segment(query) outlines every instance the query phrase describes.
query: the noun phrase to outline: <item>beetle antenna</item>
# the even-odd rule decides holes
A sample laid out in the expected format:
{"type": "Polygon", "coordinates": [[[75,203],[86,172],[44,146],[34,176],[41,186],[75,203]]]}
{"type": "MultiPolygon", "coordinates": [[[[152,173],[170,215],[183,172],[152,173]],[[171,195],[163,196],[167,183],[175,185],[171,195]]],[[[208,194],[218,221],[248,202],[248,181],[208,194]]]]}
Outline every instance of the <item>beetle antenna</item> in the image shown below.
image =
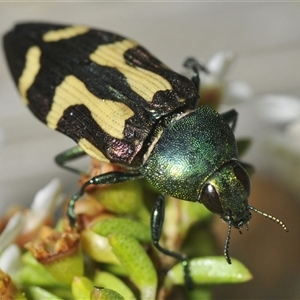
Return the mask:
{"type": "Polygon", "coordinates": [[[248,206],[249,209],[275,222],[281,226],[286,232],[290,232],[289,231],[287,227],[282,221],[275,217],[269,214],[263,212],[259,210],[252,206],[248,206]]]}
{"type": "Polygon", "coordinates": [[[228,229],[227,236],[225,241],[224,250],[224,255],[228,264],[231,264],[231,260],[229,254],[229,244],[231,232],[232,224],[230,223],[232,222],[228,223],[228,229]]]}

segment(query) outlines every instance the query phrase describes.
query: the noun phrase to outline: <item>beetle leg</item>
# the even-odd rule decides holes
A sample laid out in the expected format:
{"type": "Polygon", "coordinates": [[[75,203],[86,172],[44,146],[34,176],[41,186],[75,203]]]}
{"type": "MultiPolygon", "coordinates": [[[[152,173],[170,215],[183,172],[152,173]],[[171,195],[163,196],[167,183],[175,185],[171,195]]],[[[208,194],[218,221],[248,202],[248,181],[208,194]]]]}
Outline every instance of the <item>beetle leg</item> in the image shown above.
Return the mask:
{"type": "Polygon", "coordinates": [[[112,184],[118,183],[122,182],[136,179],[144,177],[138,172],[133,173],[117,172],[109,172],[109,173],[98,175],[92,178],[83,184],[80,189],[71,199],[68,206],[68,214],[69,220],[71,227],[74,227],[76,220],[76,216],[74,211],[75,205],[75,204],[79,198],[83,195],[87,186],[91,185],[112,184]]]}
{"type": "Polygon", "coordinates": [[[186,285],[189,289],[193,287],[193,283],[192,279],[190,275],[189,264],[186,255],[171,251],[162,247],[159,243],[159,240],[161,236],[164,221],[165,211],[165,196],[161,195],[159,195],[151,215],[151,231],[153,243],[158,250],[166,255],[170,256],[182,262],[184,273],[184,278],[186,285]]]}
{"type": "Polygon", "coordinates": [[[84,172],[74,168],[67,166],[65,166],[65,163],[84,156],[87,155],[84,151],[80,146],[75,146],[59,154],[55,157],[55,162],[61,167],[67,170],[77,174],[81,174],[84,173],[84,172]]]}
{"type": "Polygon", "coordinates": [[[249,176],[253,175],[253,174],[255,170],[255,168],[250,164],[243,162],[239,160],[240,161],[238,161],[240,165],[244,168],[249,175],[249,176]]]}
{"type": "Polygon", "coordinates": [[[232,109],[226,112],[221,114],[221,115],[224,119],[230,126],[233,132],[234,132],[236,126],[238,114],[236,110],[232,109]]]}
{"type": "Polygon", "coordinates": [[[185,67],[193,72],[193,74],[190,80],[191,80],[195,87],[198,92],[200,91],[200,72],[203,71],[206,73],[209,73],[205,66],[200,63],[199,62],[199,61],[194,58],[187,58],[184,63],[184,67],[185,67]]]}

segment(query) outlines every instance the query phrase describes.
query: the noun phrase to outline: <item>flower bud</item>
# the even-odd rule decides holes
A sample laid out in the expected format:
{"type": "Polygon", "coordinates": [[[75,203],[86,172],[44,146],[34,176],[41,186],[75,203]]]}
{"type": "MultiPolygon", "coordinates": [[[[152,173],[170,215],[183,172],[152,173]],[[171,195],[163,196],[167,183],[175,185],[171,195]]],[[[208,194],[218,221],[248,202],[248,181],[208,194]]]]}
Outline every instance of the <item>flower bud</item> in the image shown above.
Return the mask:
{"type": "Polygon", "coordinates": [[[11,299],[26,300],[26,298],[22,293],[18,291],[16,287],[12,281],[9,275],[5,273],[0,270],[0,299],[11,299]]]}
{"type": "Polygon", "coordinates": [[[72,281],[74,276],[81,276],[83,273],[83,257],[81,252],[78,233],[72,232],[58,232],[48,227],[43,227],[41,230],[40,237],[32,242],[26,244],[26,248],[29,249],[38,262],[45,266],[48,271],[59,281],[63,284],[70,284],[72,281]]]}

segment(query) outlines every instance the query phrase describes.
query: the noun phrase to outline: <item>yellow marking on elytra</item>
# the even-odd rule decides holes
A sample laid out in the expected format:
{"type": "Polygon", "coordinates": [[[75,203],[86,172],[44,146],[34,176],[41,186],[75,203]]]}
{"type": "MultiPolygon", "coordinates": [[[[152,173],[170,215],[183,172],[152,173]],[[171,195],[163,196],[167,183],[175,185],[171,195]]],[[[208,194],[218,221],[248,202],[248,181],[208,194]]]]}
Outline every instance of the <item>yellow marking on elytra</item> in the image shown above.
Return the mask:
{"type": "Polygon", "coordinates": [[[43,41],[46,42],[56,42],[63,39],[69,39],[78,35],[81,35],[85,33],[90,30],[90,28],[86,26],[69,26],[71,27],[62,28],[64,29],[53,30],[46,32],[43,36],[43,41]]]}
{"type": "Polygon", "coordinates": [[[107,159],[103,153],[87,140],[85,138],[81,138],[78,143],[79,146],[90,156],[101,161],[109,163],[110,162],[109,159],[107,159]]]}
{"type": "Polygon", "coordinates": [[[25,66],[23,70],[22,74],[19,79],[18,86],[22,99],[27,106],[29,102],[27,98],[27,92],[34,82],[35,78],[41,67],[40,62],[41,51],[39,47],[35,46],[34,46],[30,48],[29,48],[26,54],[25,60],[25,66]]]}
{"type": "Polygon", "coordinates": [[[125,40],[106,45],[101,45],[90,55],[90,59],[100,65],[105,66],[113,67],[117,69],[124,74],[126,78],[128,83],[132,89],[144,99],[148,102],[151,102],[154,94],[158,91],[171,90],[172,88],[171,84],[166,79],[159,75],[155,73],[138,67],[134,67],[126,64],[123,54],[128,50],[138,45],[133,41],[125,39],[125,40]]]}
{"type": "Polygon", "coordinates": [[[125,121],[134,115],[134,112],[125,104],[111,100],[98,98],[87,89],[84,83],[74,76],[69,74],[60,85],[56,88],[51,109],[47,116],[47,124],[51,129],[56,129],[58,123],[67,108],[74,105],[85,105],[89,110],[94,121],[109,135],[118,139],[122,139],[124,136],[125,121]]]}

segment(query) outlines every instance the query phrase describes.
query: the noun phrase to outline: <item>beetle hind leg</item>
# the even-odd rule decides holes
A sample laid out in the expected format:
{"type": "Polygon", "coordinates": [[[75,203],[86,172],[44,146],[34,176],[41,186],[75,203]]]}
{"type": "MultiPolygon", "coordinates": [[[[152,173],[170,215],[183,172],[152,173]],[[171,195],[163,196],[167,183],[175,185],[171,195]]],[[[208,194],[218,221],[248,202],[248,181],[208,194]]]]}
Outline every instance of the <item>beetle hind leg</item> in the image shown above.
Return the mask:
{"type": "Polygon", "coordinates": [[[75,159],[80,158],[87,155],[84,151],[80,146],[75,146],[59,154],[55,157],[55,160],[56,164],[65,169],[76,174],[80,174],[84,173],[84,172],[74,168],[65,165],[66,163],[75,159]]]}

